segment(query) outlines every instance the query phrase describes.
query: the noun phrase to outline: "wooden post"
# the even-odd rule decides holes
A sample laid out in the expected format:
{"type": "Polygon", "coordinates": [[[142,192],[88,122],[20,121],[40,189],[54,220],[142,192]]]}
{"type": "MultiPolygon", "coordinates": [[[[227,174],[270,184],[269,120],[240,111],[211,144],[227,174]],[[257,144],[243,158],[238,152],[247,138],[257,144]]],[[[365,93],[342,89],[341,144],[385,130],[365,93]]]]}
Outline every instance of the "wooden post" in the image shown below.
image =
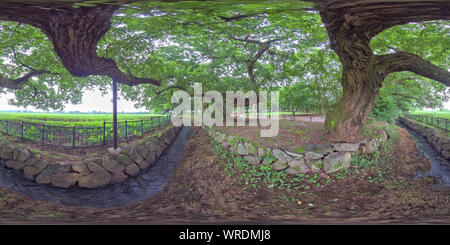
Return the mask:
{"type": "Polygon", "coordinates": [[[22,121],[21,124],[21,137],[23,140],[24,136],[24,121],[22,121]]]}
{"type": "Polygon", "coordinates": [[[141,120],[141,133],[142,135],[144,131],[143,128],[143,120],[141,120]]]}
{"type": "Polygon", "coordinates": [[[118,141],[117,122],[117,83],[114,79],[113,82],[113,148],[116,149],[117,149],[118,145],[118,141]]]}

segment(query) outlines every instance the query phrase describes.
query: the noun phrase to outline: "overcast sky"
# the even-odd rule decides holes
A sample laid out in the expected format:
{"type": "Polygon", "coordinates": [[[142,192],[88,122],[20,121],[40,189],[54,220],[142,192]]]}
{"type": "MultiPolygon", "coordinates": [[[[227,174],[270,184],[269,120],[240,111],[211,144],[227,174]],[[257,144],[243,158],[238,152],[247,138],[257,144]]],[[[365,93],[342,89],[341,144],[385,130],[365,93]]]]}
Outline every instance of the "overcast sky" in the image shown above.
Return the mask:
{"type": "MultiPolygon", "coordinates": [[[[102,96],[101,92],[97,90],[84,91],[83,97],[82,104],[76,105],[69,104],[65,107],[64,111],[72,111],[89,112],[94,110],[99,111],[108,112],[112,112],[112,92],[102,96]]],[[[14,97],[14,95],[10,93],[11,94],[0,94],[0,111],[7,110],[23,110],[40,111],[30,107],[27,108],[12,106],[8,104],[8,100],[14,97]]],[[[146,111],[145,108],[136,109],[133,102],[128,101],[119,98],[118,105],[118,112],[124,111],[125,112],[141,112],[146,111]]]]}
{"type": "MultiPolygon", "coordinates": [[[[108,112],[112,112],[112,93],[109,93],[103,96],[100,91],[96,90],[89,91],[85,91],[83,95],[83,99],[82,104],[76,105],[70,104],[66,105],[65,112],[72,111],[89,112],[94,110],[99,111],[108,112]]],[[[0,94],[0,111],[7,110],[24,110],[39,111],[31,107],[25,108],[12,106],[8,104],[8,99],[13,98],[14,94],[0,94]]],[[[119,98],[118,105],[118,112],[146,112],[145,108],[136,109],[133,102],[128,101],[119,98]]],[[[450,109],[450,101],[444,104],[446,109],[450,109]]]]}

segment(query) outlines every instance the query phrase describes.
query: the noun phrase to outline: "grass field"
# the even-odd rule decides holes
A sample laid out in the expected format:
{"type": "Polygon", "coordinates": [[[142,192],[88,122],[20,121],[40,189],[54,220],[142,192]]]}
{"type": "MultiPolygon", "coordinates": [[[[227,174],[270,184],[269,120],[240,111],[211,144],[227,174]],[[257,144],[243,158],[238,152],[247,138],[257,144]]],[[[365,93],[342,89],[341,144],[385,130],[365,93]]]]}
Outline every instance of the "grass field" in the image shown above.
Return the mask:
{"type": "Polygon", "coordinates": [[[437,117],[443,118],[450,119],[450,111],[424,111],[418,110],[411,113],[412,114],[419,115],[423,115],[437,117]]]}
{"type": "MultiPolygon", "coordinates": [[[[23,121],[26,122],[38,124],[45,124],[49,126],[65,126],[70,127],[75,126],[82,127],[80,126],[89,127],[99,127],[103,126],[103,121],[112,122],[112,114],[80,114],[58,113],[26,113],[4,112],[0,112],[0,120],[7,120],[19,122],[23,121]]],[[[161,116],[160,114],[118,114],[118,121],[124,121],[143,120],[150,119],[150,117],[154,117],[161,116]]]]}

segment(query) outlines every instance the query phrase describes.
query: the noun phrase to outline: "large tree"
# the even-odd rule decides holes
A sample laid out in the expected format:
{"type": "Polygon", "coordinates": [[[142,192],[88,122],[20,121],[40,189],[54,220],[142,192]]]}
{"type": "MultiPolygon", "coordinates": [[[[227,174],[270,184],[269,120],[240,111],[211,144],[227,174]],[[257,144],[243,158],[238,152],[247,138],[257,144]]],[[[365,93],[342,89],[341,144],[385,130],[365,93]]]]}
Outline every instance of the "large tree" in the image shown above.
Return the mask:
{"type": "Polygon", "coordinates": [[[337,135],[340,140],[351,141],[358,137],[362,126],[370,112],[382,86],[384,79],[391,73],[403,71],[409,71],[440,82],[448,86],[450,85],[450,73],[445,69],[438,67],[417,55],[402,51],[380,55],[375,54],[370,47],[370,42],[376,35],[389,28],[407,23],[441,19],[450,20],[450,1],[413,1],[387,0],[375,1],[369,0],[347,1],[317,0],[317,6],[328,33],[331,47],[339,57],[343,67],[341,82],[343,89],[343,95],[341,101],[334,106],[328,113],[326,119],[326,127],[337,135]]]}

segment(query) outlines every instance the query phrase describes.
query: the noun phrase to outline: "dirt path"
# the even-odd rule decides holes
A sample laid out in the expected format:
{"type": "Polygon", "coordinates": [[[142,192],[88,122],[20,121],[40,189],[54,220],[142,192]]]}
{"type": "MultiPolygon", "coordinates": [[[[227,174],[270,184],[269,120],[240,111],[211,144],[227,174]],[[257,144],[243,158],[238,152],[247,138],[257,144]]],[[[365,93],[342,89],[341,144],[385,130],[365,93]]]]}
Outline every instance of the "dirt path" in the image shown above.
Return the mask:
{"type": "MultiPolygon", "coordinates": [[[[197,128],[193,128],[195,135],[187,144],[182,161],[170,183],[159,193],[149,199],[127,207],[102,209],[73,208],[46,202],[32,200],[16,193],[0,188],[0,223],[115,223],[128,224],[135,223],[158,224],[187,224],[214,223],[227,224],[242,223],[261,224],[336,223],[450,223],[450,196],[448,191],[437,191],[432,188],[433,179],[414,180],[415,170],[428,168],[428,163],[425,158],[419,155],[413,140],[404,129],[399,128],[400,138],[390,159],[382,164],[386,171],[383,183],[372,183],[357,176],[349,176],[332,185],[313,189],[305,193],[297,191],[277,190],[265,188],[254,189],[246,185],[236,176],[227,176],[221,168],[220,159],[214,152],[207,135],[197,128]],[[298,204],[298,199],[305,203],[314,203],[313,207],[298,204]]],[[[373,176],[377,174],[369,171],[364,176],[373,176]]]]}

